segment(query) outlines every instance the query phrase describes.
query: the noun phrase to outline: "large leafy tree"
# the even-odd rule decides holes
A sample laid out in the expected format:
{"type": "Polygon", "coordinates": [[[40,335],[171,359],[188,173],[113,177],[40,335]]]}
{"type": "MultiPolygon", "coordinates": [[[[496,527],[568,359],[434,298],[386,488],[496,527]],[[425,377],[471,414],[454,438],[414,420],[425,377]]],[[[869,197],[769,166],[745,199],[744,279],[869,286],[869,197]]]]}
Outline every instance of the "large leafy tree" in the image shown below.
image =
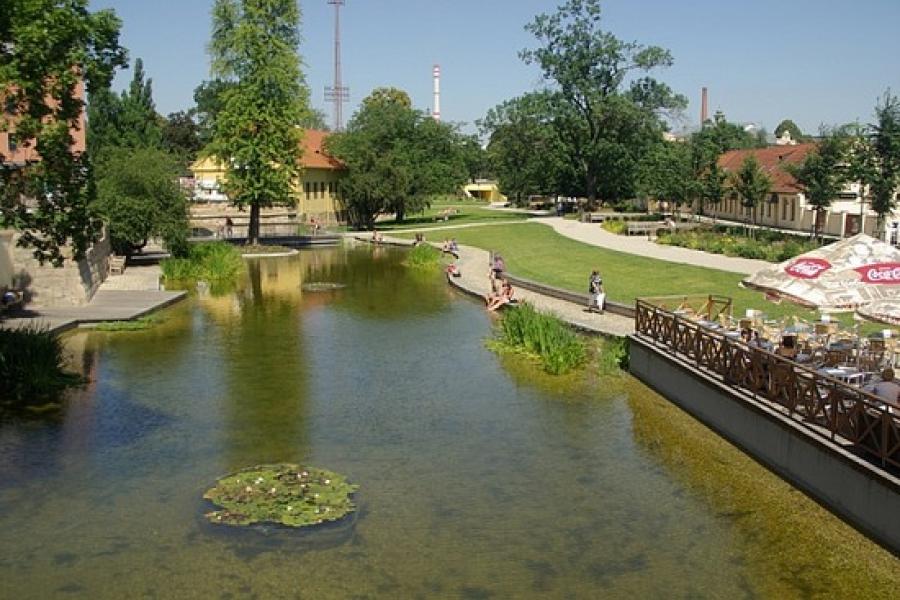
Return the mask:
{"type": "Polygon", "coordinates": [[[519,54],[525,62],[539,66],[548,85],[548,104],[553,126],[565,149],[566,157],[576,170],[583,192],[591,201],[599,196],[613,201],[633,194],[638,160],[647,148],[660,141],[662,129],[659,117],[661,112],[681,110],[686,104],[685,98],[676,94],[665,84],[649,76],[650,71],[673,64],[671,54],[663,48],[623,41],[601,28],[601,12],[599,0],[567,0],[555,13],[538,15],[526,28],[540,42],[537,48],[524,50],[519,54]]]}
{"type": "Polygon", "coordinates": [[[800,128],[790,119],[784,119],[779,124],[774,131],[775,138],[780,138],[786,130],[790,134],[791,138],[796,141],[803,141],[805,138],[800,128]]]}
{"type": "Polygon", "coordinates": [[[234,87],[234,82],[220,79],[213,79],[202,82],[194,91],[193,97],[195,102],[194,115],[198,126],[201,145],[204,146],[211,142],[214,136],[216,119],[224,104],[224,92],[234,87]]]}
{"type": "Polygon", "coordinates": [[[152,148],[121,148],[105,160],[105,174],[98,182],[97,208],[109,223],[111,241],[115,252],[122,255],[129,255],[143,248],[151,238],[161,238],[171,253],[179,255],[186,251],[187,223],[187,200],[177,181],[179,166],[173,156],[163,150],[152,148]]]}
{"type": "Polygon", "coordinates": [[[847,139],[839,135],[827,135],[814,150],[807,154],[801,164],[788,164],[783,167],[793,176],[805,195],[807,204],[815,209],[812,234],[819,234],[821,227],[821,217],[841,191],[847,180],[845,167],[847,159],[847,139]]]}
{"type": "Polygon", "coordinates": [[[200,131],[195,119],[193,110],[173,112],[161,121],[161,132],[163,148],[179,158],[183,170],[195,159],[197,154],[202,147],[200,139],[200,131]]]}
{"type": "Polygon", "coordinates": [[[878,216],[878,231],[883,227],[886,216],[892,212],[896,205],[897,188],[900,184],[900,98],[887,92],[876,107],[876,123],[872,125],[870,145],[872,171],[870,176],[871,200],[872,209],[878,216]]]}
{"type": "Polygon", "coordinates": [[[208,149],[226,165],[225,190],[236,207],[250,209],[248,241],[251,245],[259,242],[260,208],[293,203],[293,186],[300,176],[301,141],[303,133],[298,125],[309,112],[309,93],[300,67],[301,62],[298,54],[300,11],[296,0],[216,0],[213,9],[213,28],[210,49],[213,75],[231,83],[220,93],[221,107],[216,117],[212,142],[208,149]]]}
{"type": "Polygon", "coordinates": [[[758,161],[753,155],[748,155],[739,169],[731,176],[731,187],[741,200],[741,204],[749,210],[752,223],[756,224],[757,207],[761,205],[770,193],[772,185],[772,180],[762,169],[758,161]]]}
{"type": "Polygon", "coordinates": [[[701,189],[700,179],[695,171],[691,147],[689,143],[677,142],[664,142],[653,147],[642,160],[639,172],[639,188],[646,195],[672,203],[677,211],[680,206],[691,202],[700,195],[701,189]]]}
{"type": "Polygon", "coordinates": [[[502,191],[520,205],[529,195],[537,194],[568,193],[563,187],[574,180],[574,174],[565,160],[566,150],[551,122],[547,93],[537,92],[524,95],[507,101],[489,110],[485,118],[478,122],[481,133],[488,139],[487,154],[491,170],[498,177],[502,191]]]}
{"type": "Polygon", "coordinates": [[[341,194],[352,225],[361,228],[373,228],[376,216],[382,212],[394,212],[400,221],[409,213],[424,209],[433,195],[454,192],[466,180],[468,173],[466,140],[453,126],[438,122],[400,102],[364,102],[360,110],[348,124],[345,131],[331,136],[326,143],[328,151],[346,165],[347,173],[341,183],[341,194]]]}
{"type": "Polygon", "coordinates": [[[78,128],[84,107],[78,91],[83,81],[89,94],[109,86],[115,68],[125,65],[126,52],[118,43],[120,22],[113,11],[89,12],[87,0],[4,0],[0,14],[0,89],[5,96],[6,107],[0,125],[7,130],[15,130],[20,147],[34,149],[41,158],[23,165],[5,165],[0,171],[0,215],[4,224],[22,231],[19,244],[33,247],[36,258],[60,264],[64,261],[63,246],[70,244],[73,258],[80,258],[100,233],[101,225],[91,208],[94,192],[90,177],[90,162],[87,155],[74,152],[72,130],[78,128]]]}

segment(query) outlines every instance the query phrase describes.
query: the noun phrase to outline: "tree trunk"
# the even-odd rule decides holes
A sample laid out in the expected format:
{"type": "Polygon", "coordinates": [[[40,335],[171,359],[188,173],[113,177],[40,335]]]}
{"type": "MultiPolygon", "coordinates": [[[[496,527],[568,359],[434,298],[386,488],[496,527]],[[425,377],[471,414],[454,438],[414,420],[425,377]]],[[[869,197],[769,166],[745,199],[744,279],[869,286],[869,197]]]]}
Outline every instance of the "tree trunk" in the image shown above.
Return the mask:
{"type": "Polygon", "coordinates": [[[395,218],[398,223],[403,221],[405,218],[405,210],[403,207],[399,207],[396,211],[395,216],[395,218]]]}
{"type": "Polygon", "coordinates": [[[260,215],[260,207],[258,203],[255,202],[250,205],[250,214],[248,226],[247,243],[250,245],[259,245],[260,215]]]}

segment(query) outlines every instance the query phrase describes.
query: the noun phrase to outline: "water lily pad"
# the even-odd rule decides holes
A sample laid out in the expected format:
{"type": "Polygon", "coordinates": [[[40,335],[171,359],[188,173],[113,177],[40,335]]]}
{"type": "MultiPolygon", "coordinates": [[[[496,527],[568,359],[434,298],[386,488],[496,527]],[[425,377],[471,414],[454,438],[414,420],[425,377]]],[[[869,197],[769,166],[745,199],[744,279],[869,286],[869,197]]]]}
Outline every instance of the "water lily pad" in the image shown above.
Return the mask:
{"type": "Polygon", "coordinates": [[[359,487],[348,483],[343,476],[326,470],[292,464],[276,464],[251,467],[219,479],[216,486],[205,492],[204,498],[211,501],[222,509],[205,514],[211,523],[244,526],[260,523],[272,523],[293,527],[303,527],[338,520],[356,509],[350,497],[359,487]]]}
{"type": "Polygon", "coordinates": [[[344,288],[345,284],[330,282],[312,282],[301,285],[304,291],[315,292],[321,292],[332,291],[344,288]]]}

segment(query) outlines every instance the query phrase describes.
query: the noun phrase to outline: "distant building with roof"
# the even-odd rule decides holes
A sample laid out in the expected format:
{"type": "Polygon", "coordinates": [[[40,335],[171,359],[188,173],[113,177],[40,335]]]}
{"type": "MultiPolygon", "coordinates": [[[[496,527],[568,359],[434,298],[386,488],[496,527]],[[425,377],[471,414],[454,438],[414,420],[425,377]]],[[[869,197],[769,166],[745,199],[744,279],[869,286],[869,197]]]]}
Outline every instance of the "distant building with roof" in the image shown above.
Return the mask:
{"type": "MultiPolygon", "coordinates": [[[[294,188],[296,216],[299,221],[306,222],[314,219],[321,223],[337,223],[346,221],[346,212],[341,201],[339,186],[346,169],[340,161],[328,155],[324,149],[324,143],[330,133],[325,131],[313,130],[306,130],[302,142],[304,150],[301,159],[302,175],[294,188]]],[[[224,191],[224,182],[226,178],[226,169],[216,156],[208,156],[195,161],[190,168],[194,177],[193,202],[204,204],[224,204],[230,202],[224,191]]]]}
{"type": "MultiPolygon", "coordinates": [[[[756,222],[762,226],[811,233],[815,217],[815,207],[809,205],[805,195],[794,177],[784,169],[785,165],[799,165],[816,147],[816,143],[796,143],[751,149],[732,150],[720,155],[718,165],[729,174],[737,172],[748,156],[754,156],[762,169],[773,181],[769,197],[762,205],[757,207],[756,222]]],[[[823,213],[820,222],[822,233],[829,236],[846,237],[862,232],[875,235],[876,214],[867,208],[861,211],[860,183],[851,183],[846,185],[823,213]]],[[[742,222],[750,220],[750,209],[741,205],[741,200],[735,193],[727,193],[724,199],[717,205],[704,206],[704,214],[718,218],[742,222]]],[[[900,222],[896,216],[889,216],[885,225],[888,232],[886,236],[890,242],[891,229],[896,232],[900,222]]]]}
{"type": "Polygon", "coordinates": [[[480,179],[476,179],[474,182],[470,182],[463,186],[463,193],[466,197],[486,201],[492,203],[507,202],[507,197],[501,193],[499,184],[496,180],[480,179]]]}

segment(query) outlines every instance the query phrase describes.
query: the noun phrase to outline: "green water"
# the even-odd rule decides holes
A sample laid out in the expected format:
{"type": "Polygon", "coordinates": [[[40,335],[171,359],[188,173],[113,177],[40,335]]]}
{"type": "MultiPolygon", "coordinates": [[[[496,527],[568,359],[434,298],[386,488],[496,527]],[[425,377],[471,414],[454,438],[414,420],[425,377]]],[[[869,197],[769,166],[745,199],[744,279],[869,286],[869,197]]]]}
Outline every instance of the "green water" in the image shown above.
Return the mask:
{"type": "Polygon", "coordinates": [[[6,418],[0,423],[0,598],[313,598],[890,597],[900,583],[899,562],[631,378],[581,374],[555,379],[521,357],[497,356],[483,346],[493,320],[478,303],[451,292],[438,274],[411,272],[400,265],[400,251],[364,248],[320,250],[295,257],[252,261],[247,279],[233,295],[195,297],[163,313],[164,321],[147,332],[75,333],[66,340],[74,362],[92,382],[69,397],[61,414],[38,419],[6,418]],[[277,461],[304,463],[342,472],[360,486],[358,514],[345,522],[313,530],[230,530],[205,523],[202,493],[220,475],[247,465],[277,461]],[[319,293],[303,292],[303,283],[338,282],[346,288],[319,293]]]}

